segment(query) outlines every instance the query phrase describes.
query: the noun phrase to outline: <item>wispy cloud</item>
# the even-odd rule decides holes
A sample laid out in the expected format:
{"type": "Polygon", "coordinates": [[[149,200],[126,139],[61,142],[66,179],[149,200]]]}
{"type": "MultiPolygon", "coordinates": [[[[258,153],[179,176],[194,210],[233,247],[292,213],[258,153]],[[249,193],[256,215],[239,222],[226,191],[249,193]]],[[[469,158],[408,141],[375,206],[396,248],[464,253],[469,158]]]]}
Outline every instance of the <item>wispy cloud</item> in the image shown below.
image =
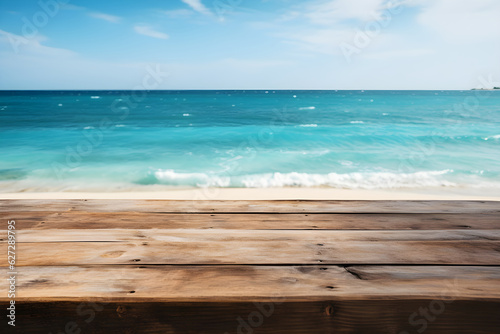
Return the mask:
{"type": "Polygon", "coordinates": [[[175,9],[177,10],[172,10],[164,11],[160,12],[167,16],[171,18],[184,18],[190,16],[195,13],[191,10],[187,9],[175,9]]]}
{"type": "Polygon", "coordinates": [[[10,43],[10,47],[15,53],[22,52],[28,55],[39,55],[58,56],[62,56],[67,57],[76,55],[76,53],[72,51],[65,49],[50,47],[41,44],[48,39],[46,37],[39,34],[34,38],[28,38],[18,35],[2,30],[0,30],[0,44],[4,50],[8,50],[8,46],[10,43]]]}
{"type": "Polygon", "coordinates": [[[332,55],[338,55],[340,52],[338,45],[344,41],[351,40],[355,32],[349,29],[310,29],[302,31],[297,31],[295,28],[294,31],[285,32],[278,35],[284,38],[284,43],[295,45],[302,50],[317,53],[332,55]]]}
{"type": "Polygon", "coordinates": [[[435,54],[435,51],[431,49],[410,49],[406,50],[402,49],[403,50],[392,50],[384,52],[370,53],[360,56],[368,59],[385,60],[395,58],[403,58],[420,57],[427,56],[435,54]]]}
{"type": "Polygon", "coordinates": [[[92,12],[88,14],[90,15],[89,16],[99,19],[100,19],[113,23],[118,23],[121,19],[121,18],[116,16],[98,12],[92,12]]]}
{"type": "Polygon", "coordinates": [[[194,10],[205,15],[212,15],[212,12],[200,1],[202,0],[182,0],[182,2],[183,2],[189,6],[194,10]]]}
{"type": "Polygon", "coordinates": [[[377,19],[382,11],[390,5],[386,0],[358,0],[354,1],[350,0],[318,0],[320,1],[305,2],[297,6],[280,17],[279,21],[288,21],[296,19],[305,19],[314,25],[331,26],[347,20],[353,20],[365,22],[377,19]]]}
{"type": "Polygon", "coordinates": [[[419,23],[436,32],[447,41],[461,44],[465,41],[470,42],[476,42],[480,40],[493,40],[498,37],[498,33],[500,30],[500,2],[496,0],[477,0],[473,1],[463,0],[436,0],[431,3],[421,0],[424,5],[420,14],[417,19],[419,23]]]}
{"type": "Polygon", "coordinates": [[[81,6],[77,6],[72,4],[67,3],[65,4],[61,4],[61,9],[66,10],[86,10],[86,8],[81,6]]]}
{"type": "Polygon", "coordinates": [[[142,25],[137,25],[133,27],[136,33],[155,38],[162,39],[168,39],[169,37],[168,35],[162,32],[154,30],[150,26],[142,25]]]}
{"type": "Polygon", "coordinates": [[[306,9],[305,16],[309,18],[313,24],[330,25],[339,21],[351,19],[366,21],[374,20],[383,7],[384,0],[360,0],[356,1],[348,0],[335,0],[337,1],[328,0],[310,6],[306,9]]]}

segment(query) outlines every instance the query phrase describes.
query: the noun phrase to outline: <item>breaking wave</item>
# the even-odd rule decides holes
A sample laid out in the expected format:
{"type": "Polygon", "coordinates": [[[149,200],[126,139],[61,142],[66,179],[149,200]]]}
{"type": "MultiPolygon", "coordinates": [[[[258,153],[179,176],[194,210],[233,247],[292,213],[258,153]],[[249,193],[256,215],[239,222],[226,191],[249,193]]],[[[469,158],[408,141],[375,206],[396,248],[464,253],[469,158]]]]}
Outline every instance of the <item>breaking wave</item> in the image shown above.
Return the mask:
{"type": "Polygon", "coordinates": [[[376,172],[370,173],[339,173],[315,174],[294,172],[288,173],[274,173],[254,174],[235,176],[212,173],[179,173],[172,170],[158,170],[154,173],[155,183],[166,185],[178,186],[211,187],[235,187],[256,188],[279,187],[326,187],[350,189],[386,189],[409,188],[446,187],[453,187],[458,185],[445,179],[444,175],[452,173],[452,170],[434,171],[407,173],[376,172]]]}

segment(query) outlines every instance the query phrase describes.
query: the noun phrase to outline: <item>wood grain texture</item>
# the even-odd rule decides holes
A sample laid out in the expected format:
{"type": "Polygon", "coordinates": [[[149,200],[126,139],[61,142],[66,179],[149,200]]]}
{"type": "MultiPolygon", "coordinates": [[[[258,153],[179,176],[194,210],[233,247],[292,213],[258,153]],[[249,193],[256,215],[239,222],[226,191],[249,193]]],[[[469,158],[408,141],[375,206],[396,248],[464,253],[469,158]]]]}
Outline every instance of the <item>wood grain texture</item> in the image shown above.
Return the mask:
{"type": "MultiPolygon", "coordinates": [[[[437,303],[427,300],[401,300],[366,301],[362,300],[322,302],[306,302],[274,304],[236,303],[194,303],[116,302],[106,303],[82,301],[76,302],[31,303],[19,302],[18,315],[20,320],[16,329],[8,328],[5,321],[0,322],[0,333],[70,333],[74,330],[79,333],[128,334],[142,333],[155,334],[251,334],[315,334],[336,333],[387,334],[440,333],[455,334],[459,333],[492,334],[498,333],[500,326],[500,303],[487,301],[464,301],[458,300],[444,305],[442,313],[437,303]],[[430,321],[418,313],[422,309],[427,310],[430,321]],[[430,310],[431,304],[438,313],[434,315],[430,310]],[[408,319],[415,314],[413,322],[408,319]]],[[[1,308],[5,307],[6,303],[0,303],[1,308]]]]}
{"type": "Polygon", "coordinates": [[[90,212],[12,211],[0,212],[0,220],[16,219],[19,230],[37,229],[143,229],[232,229],[255,230],[282,229],[315,230],[323,229],[344,230],[423,230],[470,229],[500,229],[500,213],[444,214],[435,213],[431,214],[420,213],[410,214],[387,213],[381,214],[303,213],[257,214],[247,213],[237,214],[225,213],[203,214],[184,214],[121,212],[90,212]]]}
{"type": "Polygon", "coordinates": [[[112,265],[139,262],[143,264],[356,264],[397,264],[500,265],[500,231],[495,230],[411,231],[324,231],[232,230],[61,230],[30,230],[17,232],[18,266],[108,264],[112,265]]]}
{"type": "Polygon", "coordinates": [[[230,242],[221,242],[199,243],[195,246],[189,243],[146,242],[142,243],[124,242],[91,242],[25,243],[17,245],[18,255],[17,266],[40,265],[128,264],[132,263],[151,264],[278,264],[284,265],[303,264],[376,264],[465,265],[499,265],[499,248],[498,241],[457,241],[453,242],[437,241],[378,242],[374,241],[340,241],[326,247],[309,243],[297,245],[285,241],[270,243],[234,241],[230,242]]]}
{"type": "MultiPolygon", "coordinates": [[[[500,333],[500,202],[464,201],[172,201],[150,200],[0,200],[0,220],[16,219],[17,327],[12,328],[0,321],[0,333],[239,333],[454,333],[500,333]]],[[[0,276],[8,277],[7,262],[0,262],[0,276]]],[[[0,308],[6,308],[9,301],[6,294],[0,294],[0,308]]],[[[0,245],[6,249],[7,231],[1,230],[0,245]]],[[[2,280],[0,287],[6,292],[8,280],[2,280]]]]}
{"type": "MultiPolygon", "coordinates": [[[[51,230],[17,230],[17,243],[53,242],[90,242],[151,241],[160,241],[172,243],[230,242],[234,241],[238,242],[253,241],[265,243],[279,241],[287,241],[291,243],[306,241],[313,243],[322,241],[333,243],[341,241],[467,241],[500,241],[500,230],[435,230],[429,231],[425,230],[405,231],[395,230],[385,231],[377,230],[373,231],[359,230],[325,230],[321,231],[303,230],[210,230],[203,231],[198,229],[97,229],[88,230],[55,229],[51,230]]],[[[6,231],[0,231],[2,236],[5,243],[6,231]]]]}
{"type": "MultiPolygon", "coordinates": [[[[171,266],[167,265],[153,266],[136,265],[118,266],[33,266],[19,268],[17,301],[76,301],[80,299],[131,302],[143,301],[170,302],[243,302],[266,301],[285,302],[339,300],[393,300],[402,299],[481,300],[500,301],[500,267],[426,266],[322,266],[245,266],[241,265],[229,266],[218,265],[200,266],[171,266]]],[[[2,268],[0,272],[6,276],[7,268],[2,268]]],[[[5,301],[8,296],[2,295],[0,299],[5,301]]]]}
{"type": "Polygon", "coordinates": [[[0,212],[37,211],[43,211],[62,212],[66,211],[101,212],[134,212],[157,213],[281,213],[500,213],[500,202],[492,201],[298,201],[195,201],[135,200],[90,200],[0,200],[0,212]]]}

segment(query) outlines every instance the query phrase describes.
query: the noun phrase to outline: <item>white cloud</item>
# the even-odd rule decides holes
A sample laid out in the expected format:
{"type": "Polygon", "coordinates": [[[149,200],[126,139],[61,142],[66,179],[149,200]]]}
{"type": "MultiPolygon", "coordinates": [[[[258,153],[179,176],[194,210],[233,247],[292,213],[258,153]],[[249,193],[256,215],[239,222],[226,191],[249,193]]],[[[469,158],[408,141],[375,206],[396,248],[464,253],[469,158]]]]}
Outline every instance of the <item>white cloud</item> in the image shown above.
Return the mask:
{"type": "Polygon", "coordinates": [[[71,4],[67,3],[65,4],[61,4],[61,9],[66,10],[86,10],[86,8],[84,7],[78,6],[71,4]]]}
{"type": "Polygon", "coordinates": [[[355,1],[351,0],[330,0],[326,1],[322,1],[314,4],[305,9],[305,15],[312,23],[322,25],[331,25],[343,20],[354,19],[364,21],[369,21],[377,19],[381,11],[385,8],[384,4],[385,0],[359,0],[355,1]]]}
{"type": "Polygon", "coordinates": [[[107,14],[96,12],[92,12],[88,14],[90,15],[89,16],[100,19],[110,22],[115,23],[117,23],[122,19],[119,17],[107,14]]]}
{"type": "Polygon", "coordinates": [[[200,1],[202,0],[182,0],[182,2],[183,2],[189,6],[194,10],[198,12],[206,15],[210,15],[212,14],[210,10],[200,1]]]}
{"type": "Polygon", "coordinates": [[[380,52],[361,54],[361,56],[367,59],[371,59],[384,60],[395,58],[402,58],[419,57],[431,55],[435,53],[435,51],[431,49],[403,49],[401,50],[393,50],[380,52]]]}
{"type": "Polygon", "coordinates": [[[293,64],[292,62],[283,60],[271,60],[249,59],[245,59],[227,58],[216,62],[213,62],[211,66],[230,67],[243,70],[258,70],[265,69],[271,67],[289,65],[293,64]]]}
{"type": "Polygon", "coordinates": [[[315,30],[311,30],[292,33],[284,35],[287,43],[296,45],[302,49],[307,51],[311,51],[317,53],[332,55],[336,55],[340,53],[338,45],[344,42],[352,40],[354,35],[353,31],[345,29],[317,29],[315,30]]]}
{"type": "Polygon", "coordinates": [[[190,16],[194,13],[193,11],[186,9],[175,9],[177,10],[172,10],[164,11],[160,12],[171,18],[177,18],[182,17],[182,18],[190,16]]]}
{"type": "Polygon", "coordinates": [[[32,38],[29,38],[11,33],[0,29],[0,44],[4,45],[3,49],[8,50],[12,50],[14,54],[37,55],[60,56],[73,56],[77,54],[72,51],[65,49],[50,47],[43,45],[42,42],[46,41],[47,38],[39,34],[32,38]]]}
{"type": "Polygon", "coordinates": [[[431,30],[436,32],[447,41],[461,43],[465,42],[491,40],[498,40],[500,36],[500,1],[496,0],[438,0],[431,2],[420,0],[425,5],[418,17],[418,22],[431,30]]]}
{"type": "MultiPolygon", "coordinates": [[[[294,7],[275,21],[275,26],[267,29],[275,28],[281,32],[276,35],[283,38],[286,43],[295,45],[303,50],[315,53],[331,55],[341,55],[342,51],[340,46],[346,44],[355,44],[360,35],[368,35],[367,46],[374,49],[389,45],[395,38],[389,32],[387,18],[392,16],[382,15],[386,11],[396,11],[391,8],[405,0],[391,0],[317,0],[309,2],[304,2],[294,7]],[[368,23],[372,27],[379,28],[379,31],[365,33],[368,23]]],[[[424,1],[422,0],[410,0],[414,1],[424,1]]]]}
{"type": "Polygon", "coordinates": [[[162,32],[157,31],[148,26],[144,25],[136,25],[135,27],[134,25],[134,30],[139,34],[140,34],[151,37],[161,39],[168,39],[169,37],[168,35],[162,32]]]}

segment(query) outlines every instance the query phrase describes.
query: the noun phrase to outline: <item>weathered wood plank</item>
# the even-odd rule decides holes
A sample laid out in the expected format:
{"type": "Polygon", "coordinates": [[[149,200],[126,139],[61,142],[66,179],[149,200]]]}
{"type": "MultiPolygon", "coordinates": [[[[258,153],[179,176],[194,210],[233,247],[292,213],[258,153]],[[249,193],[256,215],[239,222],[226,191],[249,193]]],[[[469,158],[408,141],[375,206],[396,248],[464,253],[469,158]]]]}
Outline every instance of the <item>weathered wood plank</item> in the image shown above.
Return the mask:
{"type": "Polygon", "coordinates": [[[183,228],[200,229],[301,229],[376,230],[407,230],[482,229],[500,229],[500,213],[481,214],[477,213],[469,214],[376,214],[325,214],[321,213],[279,214],[257,214],[253,213],[239,214],[226,214],[222,213],[206,214],[174,214],[122,212],[101,212],[91,213],[76,211],[65,212],[37,211],[9,211],[0,213],[0,220],[16,219],[16,228],[21,230],[36,229],[122,229],[126,228],[135,229],[179,229],[183,228]]]}
{"type": "MultiPolygon", "coordinates": [[[[286,241],[292,244],[304,242],[315,243],[323,243],[327,246],[339,241],[396,241],[400,242],[409,241],[496,241],[500,248],[500,229],[494,230],[419,230],[411,231],[391,230],[387,231],[383,230],[229,230],[168,229],[52,229],[48,230],[16,230],[17,243],[56,242],[83,242],[156,241],[160,241],[168,243],[190,243],[194,244],[210,242],[252,241],[266,243],[272,243],[278,241],[286,241]]],[[[7,231],[0,231],[3,244],[7,235],[7,231]]]]}
{"type": "MultiPolygon", "coordinates": [[[[75,321],[84,332],[107,333],[330,333],[389,333],[406,334],[424,330],[428,333],[495,333],[500,325],[500,202],[459,201],[240,201],[55,200],[0,200],[0,219],[17,219],[16,244],[18,332],[65,332],[68,322],[75,321]],[[250,321],[249,316],[259,310],[253,302],[274,303],[272,315],[262,317],[264,323],[242,329],[238,319],[250,321]],[[86,301],[96,301],[95,318],[87,322],[90,313],[78,309],[86,301]],[[422,308],[433,309],[432,320],[418,313],[422,308]],[[418,317],[408,322],[416,311],[418,317]]],[[[4,294],[0,299],[0,307],[6,307],[8,300],[4,294]]],[[[5,245],[6,231],[0,231],[0,243],[5,245]]],[[[0,268],[0,274],[6,278],[8,269],[0,268]]],[[[7,323],[1,322],[0,333],[7,323]]]]}
{"type": "Polygon", "coordinates": [[[101,212],[129,212],[168,213],[220,213],[224,212],[233,213],[241,212],[246,213],[327,213],[477,213],[500,212],[500,201],[356,201],[227,201],[183,201],[149,200],[92,200],[0,200],[0,212],[45,211],[63,212],[68,211],[101,212]]]}
{"type": "MultiPolygon", "coordinates": [[[[500,302],[500,267],[420,266],[320,266],[164,266],[127,265],[129,266],[48,266],[42,267],[32,266],[19,268],[16,300],[23,301],[49,302],[53,301],[100,300],[130,302],[138,301],[175,302],[230,302],[278,301],[365,300],[431,299],[450,300],[494,300],[500,302]]],[[[6,277],[7,268],[1,268],[0,272],[6,277]]],[[[7,300],[7,295],[1,295],[0,300],[7,300]]]]}
{"type": "Polygon", "coordinates": [[[16,266],[43,265],[126,264],[134,263],[149,264],[324,264],[410,264],[479,265],[500,265],[500,248],[498,240],[415,240],[382,240],[378,239],[366,240],[341,240],[318,236],[308,239],[299,235],[270,237],[266,242],[259,238],[228,236],[206,235],[193,233],[184,237],[171,235],[163,241],[143,241],[59,242],[19,242],[16,246],[18,256],[16,266]]]}
{"type": "MultiPolygon", "coordinates": [[[[130,334],[134,333],[167,334],[203,333],[210,334],[249,334],[253,333],[274,334],[315,334],[334,333],[391,334],[446,333],[450,334],[463,333],[488,334],[497,333],[500,326],[500,303],[485,301],[467,301],[457,300],[451,303],[443,303],[426,300],[355,300],[351,301],[284,303],[278,304],[235,303],[160,303],[150,302],[130,303],[124,302],[98,303],[82,301],[76,302],[30,303],[19,302],[18,307],[18,322],[14,331],[7,327],[7,321],[0,322],[0,332],[35,333],[77,333],[130,334]],[[420,312],[427,312],[428,319],[420,312]],[[413,322],[408,320],[413,315],[413,322]]],[[[7,307],[6,303],[0,303],[1,308],[7,307]]]]}

